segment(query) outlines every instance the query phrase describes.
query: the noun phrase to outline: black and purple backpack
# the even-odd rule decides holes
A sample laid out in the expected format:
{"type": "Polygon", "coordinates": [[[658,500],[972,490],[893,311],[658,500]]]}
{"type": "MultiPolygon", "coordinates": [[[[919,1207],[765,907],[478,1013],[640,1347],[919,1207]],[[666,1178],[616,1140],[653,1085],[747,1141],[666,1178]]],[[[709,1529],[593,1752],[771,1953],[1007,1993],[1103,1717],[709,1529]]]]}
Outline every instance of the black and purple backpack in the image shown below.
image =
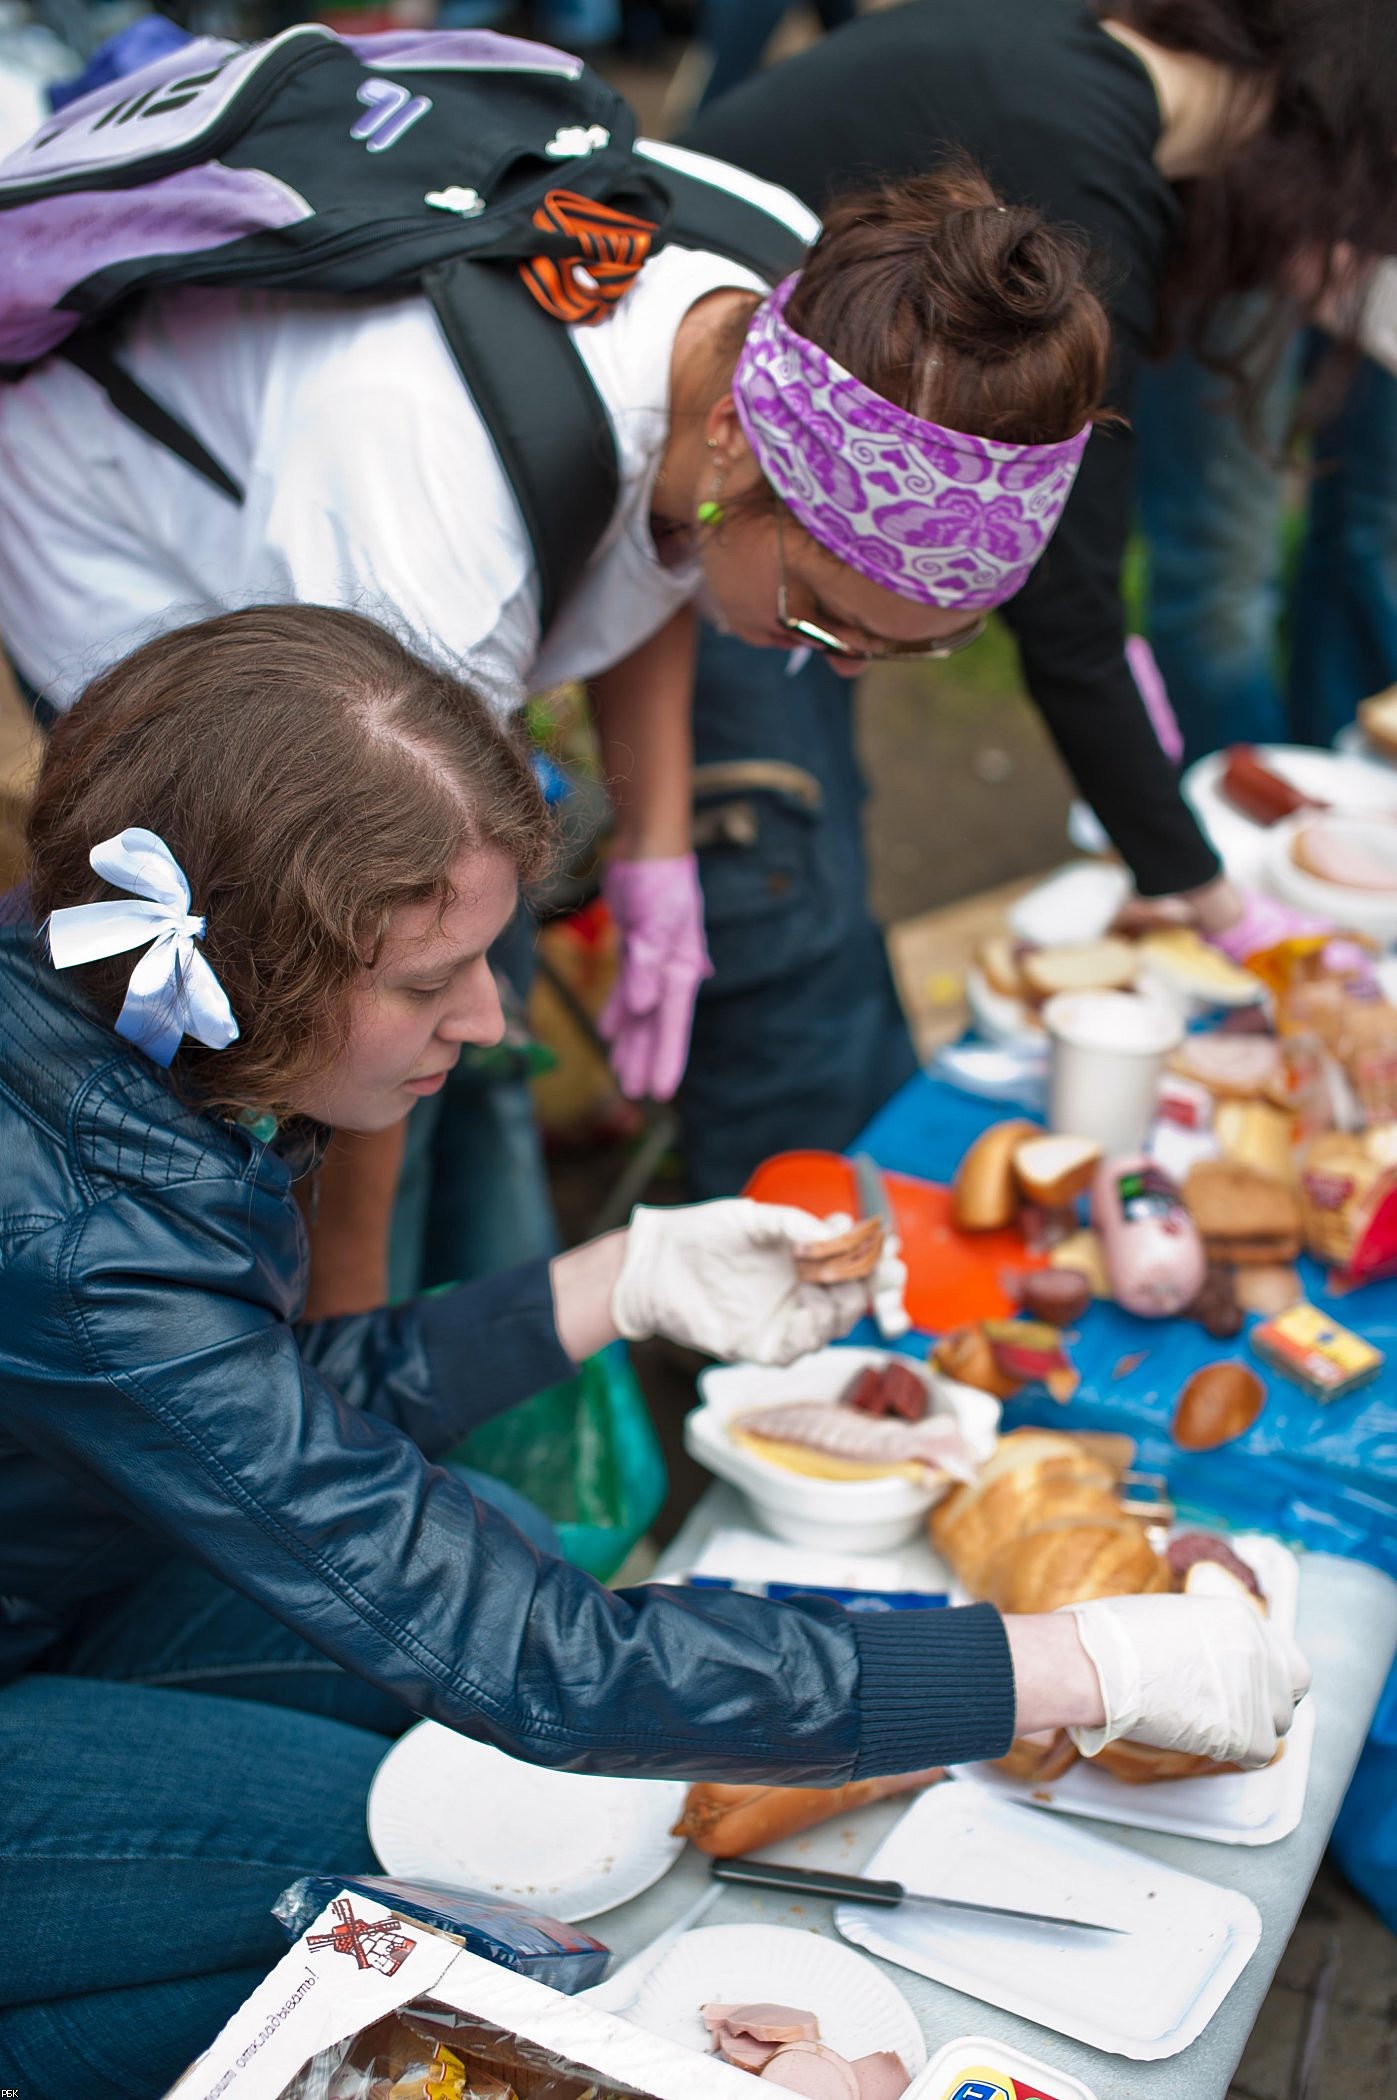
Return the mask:
{"type": "Polygon", "coordinates": [[[202,38],[68,104],[0,166],[0,376],[13,379],[47,355],[65,355],[103,384],[115,406],[237,502],[242,490],[198,439],[138,386],[120,364],[121,330],[130,302],[157,285],[242,286],[384,297],[417,290],[427,297],[496,445],[534,546],[546,629],[612,518],[619,483],[611,423],[563,323],[599,318],[665,243],[726,253],[773,283],[798,264],[804,248],[786,219],[706,177],[697,159],[638,144],[630,107],[577,57],[489,32],[404,32],[348,38],[305,24],[253,47],[202,38]]]}

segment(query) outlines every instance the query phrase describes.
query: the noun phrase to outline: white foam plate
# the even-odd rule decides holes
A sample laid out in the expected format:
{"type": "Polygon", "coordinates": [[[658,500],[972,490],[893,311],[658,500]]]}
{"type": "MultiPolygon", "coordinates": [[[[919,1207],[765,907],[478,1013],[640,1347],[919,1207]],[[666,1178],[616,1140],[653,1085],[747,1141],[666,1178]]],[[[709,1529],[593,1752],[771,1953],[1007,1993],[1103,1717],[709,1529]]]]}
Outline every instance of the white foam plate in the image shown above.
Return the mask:
{"type": "Polygon", "coordinates": [[[848,2059],[884,2049],[897,2053],[912,2077],[925,2065],[927,2053],[919,2021],[900,1989],[869,1961],[836,1942],[809,1931],[756,1924],[705,1927],[684,1934],[654,1967],[626,2016],[631,2023],[675,2043],[707,2054],[712,2049],[699,2009],[704,2002],[774,2002],[814,2012],[820,2022],[820,2038],[848,2059]]]}
{"type": "Polygon", "coordinates": [[[579,1922],[635,1897],[663,1876],[683,1848],[683,1840],[669,1835],[688,1791],[684,1782],[592,1777],[522,1763],[433,1722],[422,1722],[394,1744],[374,1775],[366,1809],[370,1841],[385,1873],[511,1897],[563,1922],[579,1922]]]}
{"type": "MultiPolygon", "coordinates": [[[[1258,1772],[1224,1774],[1138,1786],[1123,1782],[1084,1760],[1047,1785],[1014,1779],[989,1764],[960,1767],[956,1776],[999,1798],[1111,1823],[1235,1845],[1266,1845],[1295,1830],[1303,1813],[1314,1735],[1313,1702],[1308,1698],[1299,1706],[1281,1758],[1258,1772]]],[[[1227,1543],[1253,1568],[1267,1598],[1272,1619],[1285,1632],[1294,1633],[1298,1594],[1298,1566],[1294,1555],[1282,1542],[1262,1534],[1232,1536],[1227,1543]]]]}
{"type": "MultiPolygon", "coordinates": [[[[1265,764],[1300,791],[1339,808],[1362,810],[1390,810],[1397,807],[1397,781],[1392,768],[1359,756],[1295,746],[1259,746],[1256,754],[1265,764]]],[[[1239,883],[1268,888],[1266,876],[1271,828],[1256,824],[1238,812],[1221,795],[1217,783],[1226,763],[1226,754],[1218,752],[1199,760],[1183,774],[1182,790],[1224,862],[1227,874],[1239,883]]]]}
{"type": "Polygon", "coordinates": [[[834,1914],[840,1934],[879,1956],[1107,2052],[1146,2062],[1173,2055],[1197,2038],[1249,1961],[1261,1937],[1261,1916],[1249,1898],[1107,1841],[1077,1826],[992,1797],[978,1787],[957,1784],[932,1788],[917,1800],[863,1869],[867,1876],[893,1878],[918,1891],[1055,1911],[1125,1928],[1120,1933],[1087,1934],[1028,1924],[1015,1926],[912,1906],[887,1911],[840,1904],[834,1914]]]}

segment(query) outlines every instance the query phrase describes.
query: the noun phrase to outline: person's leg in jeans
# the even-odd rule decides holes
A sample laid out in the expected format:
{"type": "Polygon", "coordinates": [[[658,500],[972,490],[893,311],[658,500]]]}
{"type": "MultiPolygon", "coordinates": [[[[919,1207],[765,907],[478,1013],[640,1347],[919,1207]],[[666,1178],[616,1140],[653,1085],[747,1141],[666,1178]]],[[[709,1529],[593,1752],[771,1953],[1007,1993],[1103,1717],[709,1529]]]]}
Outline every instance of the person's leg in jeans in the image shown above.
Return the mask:
{"type": "Polygon", "coordinates": [[[707,935],[716,973],[700,990],[690,1059],[680,1097],[686,1176],[693,1197],[732,1194],[766,1155],[795,1146],[842,1148],[918,1066],[878,928],[868,911],[860,819],[863,788],[853,742],[850,686],[817,657],[792,679],[783,653],[752,648],[705,630],[701,639],[695,700],[696,808],[707,935]],[[708,774],[705,769],[753,764],[778,770],[770,776],[708,774]]]}
{"type": "MultiPolygon", "coordinates": [[[[86,2084],[109,2100],[145,2100],[164,2089],[208,2042],[286,1948],[269,1906],[302,1873],[376,1873],[364,1826],[368,1786],[388,1744],[416,1719],[400,1701],[344,1670],[266,1612],[190,1561],[176,1560],[89,1616],[34,1675],[0,1690],[0,1914],[26,1919],[22,1942],[0,1964],[0,2082],[19,2086],[25,2100],[55,2100],[86,2084]]],[[[543,1553],[557,1553],[559,1540],[544,1515],[506,1485],[460,1468],[467,1486],[502,1510],[543,1553]]]]}
{"type": "MultiPolygon", "coordinates": [[[[705,0],[699,14],[698,38],[711,54],[712,66],[700,103],[701,108],[748,77],[758,67],[766,47],[789,10],[790,0],[705,0]]],[[[823,30],[830,31],[853,19],[857,11],[856,0],[814,0],[823,30]]]]}
{"type": "Polygon", "coordinates": [[[23,1929],[8,1931],[0,1976],[0,2080],[30,2100],[59,2100],[84,2089],[113,2100],[148,2100],[167,2089],[286,1949],[285,1937],[269,1912],[279,1893],[302,1874],[376,1872],[364,1825],[368,1786],[388,1744],[381,1734],[275,1706],[80,1677],[32,1675],[0,1689],[0,1913],[23,1929]]]}
{"type": "MultiPolygon", "coordinates": [[[[1147,631],[1185,738],[1185,763],[1232,742],[1286,740],[1288,723],[1276,668],[1281,596],[1283,475],[1275,463],[1292,409],[1299,345],[1273,381],[1260,416],[1259,444],[1250,437],[1235,406],[1233,385],[1186,354],[1144,371],[1132,419],[1137,439],[1139,510],[1148,548],[1147,631]]],[[[1230,327],[1244,331],[1252,311],[1239,305],[1230,327]]]]}
{"type": "Polygon", "coordinates": [[[1293,589],[1289,690],[1293,734],[1300,740],[1326,746],[1354,717],[1358,702],[1397,681],[1397,378],[1364,359],[1336,415],[1316,434],[1306,529],[1293,589]]]}

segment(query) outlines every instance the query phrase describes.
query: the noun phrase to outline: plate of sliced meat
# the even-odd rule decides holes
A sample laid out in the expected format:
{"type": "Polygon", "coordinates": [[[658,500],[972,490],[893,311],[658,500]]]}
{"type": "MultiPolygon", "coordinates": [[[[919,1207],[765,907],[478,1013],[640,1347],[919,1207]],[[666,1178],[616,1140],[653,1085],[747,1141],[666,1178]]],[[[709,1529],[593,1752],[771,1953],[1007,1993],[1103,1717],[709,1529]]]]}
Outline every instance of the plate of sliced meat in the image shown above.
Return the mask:
{"type": "Polygon", "coordinates": [[[813,2100],[896,2100],[927,2060],[918,2018],[898,1988],[870,1960],[812,1932],[752,1924],[699,1928],[683,1935],[651,1972],[627,2016],[632,2023],[683,2046],[718,2055],[771,2085],[813,2100]]]}

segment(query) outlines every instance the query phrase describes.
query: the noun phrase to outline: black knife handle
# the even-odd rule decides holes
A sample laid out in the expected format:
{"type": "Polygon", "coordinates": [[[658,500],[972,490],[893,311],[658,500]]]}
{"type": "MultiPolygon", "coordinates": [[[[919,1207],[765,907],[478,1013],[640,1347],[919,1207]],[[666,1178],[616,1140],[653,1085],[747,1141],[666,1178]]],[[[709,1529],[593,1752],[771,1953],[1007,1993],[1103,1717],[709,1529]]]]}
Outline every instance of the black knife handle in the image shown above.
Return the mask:
{"type": "Polygon", "coordinates": [[[711,1870],[713,1879],[744,1885],[764,1886],[790,1893],[824,1897],[834,1901],[853,1901],[884,1907],[896,1907],[903,1899],[905,1890],[899,1882],[874,1880],[824,1870],[787,1866],[767,1862],[739,1858],[714,1860],[711,1870]]]}

